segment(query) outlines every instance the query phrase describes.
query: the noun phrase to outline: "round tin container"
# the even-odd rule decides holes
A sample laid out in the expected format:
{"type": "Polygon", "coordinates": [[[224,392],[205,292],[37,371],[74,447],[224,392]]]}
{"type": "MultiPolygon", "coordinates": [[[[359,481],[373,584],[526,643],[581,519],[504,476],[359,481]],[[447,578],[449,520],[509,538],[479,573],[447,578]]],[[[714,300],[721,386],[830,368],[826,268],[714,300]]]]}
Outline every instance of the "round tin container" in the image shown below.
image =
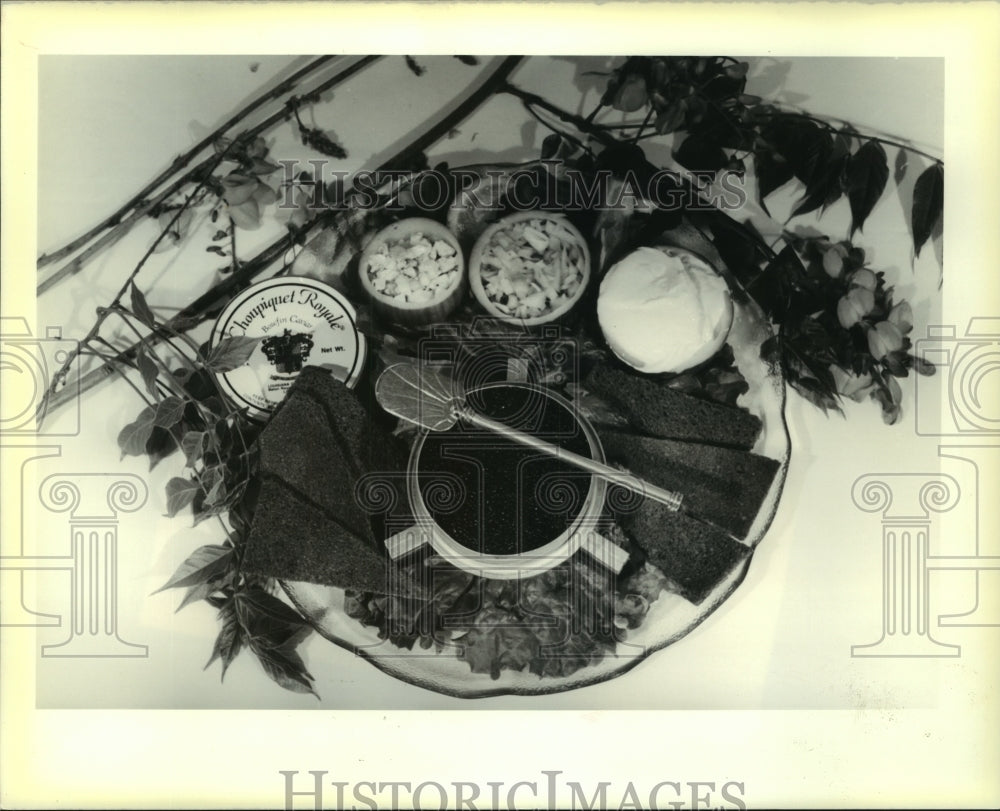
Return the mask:
{"type": "Polygon", "coordinates": [[[355,309],[342,295],[327,285],[309,278],[282,276],[255,284],[229,302],[217,320],[210,339],[213,348],[228,338],[248,337],[262,339],[245,363],[237,368],[218,374],[220,386],[237,407],[246,407],[251,418],[266,419],[281,401],[303,367],[316,366],[329,369],[332,375],[350,387],[356,383],[364,363],[366,351],[365,337],[357,330],[355,309]]]}

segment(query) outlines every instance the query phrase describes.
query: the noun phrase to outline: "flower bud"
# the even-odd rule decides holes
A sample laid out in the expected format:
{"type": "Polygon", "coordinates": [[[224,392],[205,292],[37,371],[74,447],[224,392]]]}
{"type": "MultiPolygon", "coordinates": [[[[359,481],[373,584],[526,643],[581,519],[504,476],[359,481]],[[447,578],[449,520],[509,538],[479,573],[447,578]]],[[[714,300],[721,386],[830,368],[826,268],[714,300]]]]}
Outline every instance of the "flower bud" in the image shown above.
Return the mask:
{"type": "Polygon", "coordinates": [[[874,295],[871,291],[864,288],[857,287],[852,289],[839,300],[837,307],[837,316],[842,327],[847,329],[856,324],[874,308],[874,295]]]}
{"type": "Polygon", "coordinates": [[[252,197],[257,188],[258,181],[256,177],[245,175],[234,171],[221,179],[224,190],[223,197],[230,206],[236,206],[240,205],[252,197]]]}
{"type": "Polygon", "coordinates": [[[909,303],[905,301],[902,301],[893,307],[888,316],[888,321],[896,326],[903,335],[908,334],[912,329],[912,309],[909,303]]]}
{"type": "Polygon", "coordinates": [[[877,277],[870,269],[862,268],[857,270],[851,275],[850,280],[851,285],[873,291],[877,288],[877,277]]]}
{"type": "Polygon", "coordinates": [[[831,365],[830,370],[832,374],[838,393],[859,402],[867,396],[873,384],[871,374],[858,375],[844,369],[837,365],[831,365]]]}
{"type": "Polygon", "coordinates": [[[887,321],[881,321],[868,334],[869,349],[875,360],[880,360],[890,353],[901,349],[903,345],[902,334],[896,325],[887,321]]]}
{"type": "Polygon", "coordinates": [[[843,269],[845,256],[847,251],[838,245],[832,245],[823,255],[823,268],[828,275],[834,278],[838,278],[843,269]]]}
{"type": "Polygon", "coordinates": [[[634,75],[628,75],[619,87],[613,101],[613,108],[626,112],[634,112],[640,109],[646,104],[648,96],[646,82],[642,76],[634,75]]]}

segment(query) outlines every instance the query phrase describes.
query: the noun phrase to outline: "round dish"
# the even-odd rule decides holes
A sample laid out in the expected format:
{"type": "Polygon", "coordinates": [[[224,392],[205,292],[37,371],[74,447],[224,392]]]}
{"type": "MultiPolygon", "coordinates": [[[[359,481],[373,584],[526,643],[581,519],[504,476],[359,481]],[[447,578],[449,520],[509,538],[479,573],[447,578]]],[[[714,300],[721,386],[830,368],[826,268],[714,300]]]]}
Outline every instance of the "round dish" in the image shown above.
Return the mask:
{"type": "Polygon", "coordinates": [[[405,326],[421,326],[445,319],[461,301],[464,291],[465,261],[457,239],[448,228],[436,221],[426,218],[408,218],[387,226],[376,234],[362,252],[359,265],[359,278],[377,313],[395,323],[405,326]]]}
{"type": "Polygon", "coordinates": [[[474,296],[487,312],[500,319],[526,326],[535,326],[551,322],[570,311],[582,296],[590,280],[590,253],[583,235],[562,215],[536,211],[514,213],[489,226],[474,244],[469,260],[469,282],[474,296]]]}

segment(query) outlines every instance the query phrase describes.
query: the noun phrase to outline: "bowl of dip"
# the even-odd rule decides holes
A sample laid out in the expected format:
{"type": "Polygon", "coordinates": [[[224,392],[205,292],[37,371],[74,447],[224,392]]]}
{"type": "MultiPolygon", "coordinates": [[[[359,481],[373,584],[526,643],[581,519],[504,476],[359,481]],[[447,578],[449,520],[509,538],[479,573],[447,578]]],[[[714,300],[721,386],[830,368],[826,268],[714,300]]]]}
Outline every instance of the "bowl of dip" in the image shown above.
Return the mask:
{"type": "MultiPolygon", "coordinates": [[[[459,422],[447,431],[420,434],[412,449],[408,471],[408,496],[417,523],[437,553],[460,568],[483,577],[512,579],[558,565],[587,543],[603,507],[607,482],[552,456],[527,447],[496,432],[487,431],[459,422]]],[[[602,463],[605,457],[595,430],[564,397],[535,384],[500,382],[486,384],[466,392],[466,403],[480,414],[602,463]]]]}

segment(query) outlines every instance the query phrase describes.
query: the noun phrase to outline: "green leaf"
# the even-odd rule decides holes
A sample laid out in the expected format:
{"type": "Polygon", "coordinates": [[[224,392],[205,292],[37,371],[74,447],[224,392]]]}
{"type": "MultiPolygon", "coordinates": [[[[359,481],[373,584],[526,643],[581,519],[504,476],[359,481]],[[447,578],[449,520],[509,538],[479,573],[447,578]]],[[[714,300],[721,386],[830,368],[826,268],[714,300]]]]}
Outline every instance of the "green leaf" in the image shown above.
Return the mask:
{"type": "Polygon", "coordinates": [[[789,383],[797,392],[811,403],[825,412],[831,410],[842,414],[843,412],[835,396],[816,379],[792,374],[789,378],[789,383]]]}
{"type": "Polygon", "coordinates": [[[194,519],[193,526],[197,526],[209,518],[227,513],[228,507],[226,504],[216,504],[218,505],[208,506],[203,509],[198,509],[195,514],[194,519]]]}
{"type": "Polygon", "coordinates": [[[319,698],[312,686],[313,677],[308,672],[299,654],[293,648],[266,648],[251,642],[251,648],[258,658],[268,676],[283,688],[295,692],[309,694],[319,698]]]}
{"type": "Polygon", "coordinates": [[[225,494],[225,480],[220,476],[215,482],[207,493],[204,503],[206,507],[214,507],[221,501],[225,494]]]}
{"type": "Polygon", "coordinates": [[[215,586],[211,583],[206,582],[189,586],[181,602],[176,609],[174,613],[178,612],[189,604],[205,599],[215,590],[215,586]]]}
{"type": "Polygon", "coordinates": [[[728,159],[722,148],[717,144],[696,135],[688,135],[674,153],[674,158],[679,164],[692,171],[698,171],[715,172],[727,165],[728,159]]]}
{"type": "Polygon", "coordinates": [[[147,355],[145,345],[141,343],[137,352],[136,363],[145,386],[147,390],[154,398],[158,400],[160,396],[156,383],[159,373],[159,368],[155,362],[147,355]]]}
{"type": "Polygon", "coordinates": [[[177,450],[178,444],[172,433],[167,429],[154,425],[145,445],[145,452],[150,461],[149,469],[153,470],[161,460],[170,456],[177,450]]]}
{"type": "Polygon", "coordinates": [[[146,445],[152,434],[155,422],[155,416],[156,412],[154,408],[147,406],[134,421],[122,428],[117,438],[117,442],[120,449],[122,458],[126,456],[140,456],[146,454],[146,445]]]}
{"type": "Polygon", "coordinates": [[[316,694],[312,688],[312,678],[295,649],[311,631],[311,627],[295,610],[261,587],[253,586],[237,593],[234,599],[236,615],[249,640],[251,647],[270,678],[286,689],[299,692],[316,694]]]}
{"type": "Polygon", "coordinates": [[[153,328],[156,326],[156,319],[148,305],[144,296],[133,281],[130,284],[130,306],[134,315],[148,327],[153,328]]]}
{"type": "Polygon", "coordinates": [[[885,151],[881,144],[875,141],[866,141],[856,153],[848,159],[846,170],[846,187],[852,215],[851,234],[862,229],[864,223],[884,191],[888,180],[889,170],[885,151]]]}
{"type": "Polygon", "coordinates": [[[198,483],[192,480],[180,477],[172,477],[166,485],[167,501],[167,517],[173,517],[192,502],[200,489],[198,483]]]}
{"type": "Polygon", "coordinates": [[[306,621],[298,612],[263,588],[255,586],[236,593],[236,608],[242,624],[252,636],[263,644],[272,647],[284,645],[304,627],[309,627],[306,621]]]}
{"type": "Polygon", "coordinates": [[[806,137],[799,149],[792,153],[795,159],[789,158],[797,177],[808,186],[824,175],[833,157],[834,144],[832,136],[826,131],[820,128],[815,127],[801,130],[806,137]]]}
{"type": "Polygon", "coordinates": [[[837,200],[842,193],[842,168],[845,161],[841,160],[831,164],[815,173],[808,183],[806,193],[791,214],[792,217],[811,212],[821,207],[825,208],[837,200]]]}
{"type": "Polygon", "coordinates": [[[180,397],[174,396],[169,396],[157,405],[154,422],[157,427],[168,429],[174,426],[182,419],[186,405],[186,401],[180,397]]]}
{"type": "Polygon", "coordinates": [[[764,211],[768,213],[764,200],[768,195],[792,179],[794,175],[792,168],[788,162],[766,152],[760,152],[754,159],[758,190],[759,202],[764,211]]]}
{"type": "Polygon", "coordinates": [[[794,175],[804,182],[808,181],[811,168],[815,163],[815,157],[809,158],[829,142],[829,135],[812,122],[790,113],[773,117],[761,130],[761,137],[765,143],[773,146],[773,151],[788,163],[794,175]]]}
{"type": "Polygon", "coordinates": [[[187,467],[193,467],[202,454],[207,436],[207,432],[201,431],[188,431],[183,436],[181,442],[181,448],[185,456],[187,467]]]}
{"type": "Polygon", "coordinates": [[[212,349],[205,364],[215,372],[228,372],[241,366],[247,362],[262,339],[243,336],[233,336],[224,339],[212,349]]]}
{"type": "Polygon", "coordinates": [[[170,588],[188,587],[208,582],[215,577],[225,572],[232,562],[233,548],[219,545],[205,545],[195,550],[178,568],[168,582],[154,593],[158,593],[170,588]]]}
{"type": "Polygon", "coordinates": [[[222,621],[222,627],[215,641],[210,659],[205,666],[206,670],[216,659],[221,659],[222,663],[222,678],[224,678],[226,671],[233,660],[243,647],[245,640],[245,633],[237,617],[235,606],[235,598],[227,601],[220,610],[219,616],[222,621]]]}
{"type": "Polygon", "coordinates": [[[914,186],[911,225],[916,256],[919,257],[921,249],[931,234],[942,212],[943,204],[943,164],[935,163],[923,172],[918,178],[914,186]]]}

